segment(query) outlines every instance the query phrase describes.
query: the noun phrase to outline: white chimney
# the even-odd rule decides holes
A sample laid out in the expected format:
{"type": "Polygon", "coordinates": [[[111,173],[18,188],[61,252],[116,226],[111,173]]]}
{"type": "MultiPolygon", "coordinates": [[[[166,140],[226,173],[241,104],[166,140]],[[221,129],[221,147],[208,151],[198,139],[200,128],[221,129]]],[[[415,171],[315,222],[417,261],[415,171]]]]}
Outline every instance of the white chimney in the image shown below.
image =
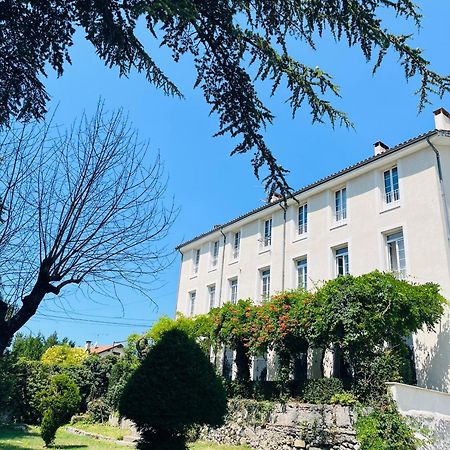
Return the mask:
{"type": "Polygon", "coordinates": [[[435,129],[440,130],[449,130],[450,132],[450,114],[444,108],[440,108],[435,111],[434,110],[435,129]]]}
{"type": "Polygon", "coordinates": [[[388,146],[381,141],[377,141],[374,145],[374,154],[375,156],[380,154],[384,152],[389,149],[389,146],[388,146]]]}
{"type": "Polygon", "coordinates": [[[85,348],[86,352],[90,353],[91,349],[91,347],[92,341],[88,340],[87,340],[85,344],[85,348]]]}

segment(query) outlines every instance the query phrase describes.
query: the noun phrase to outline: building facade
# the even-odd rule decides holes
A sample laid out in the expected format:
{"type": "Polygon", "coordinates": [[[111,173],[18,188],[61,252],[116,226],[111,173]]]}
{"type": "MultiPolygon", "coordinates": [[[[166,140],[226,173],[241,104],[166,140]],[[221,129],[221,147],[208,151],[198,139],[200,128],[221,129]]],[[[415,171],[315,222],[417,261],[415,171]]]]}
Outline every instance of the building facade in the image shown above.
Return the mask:
{"type": "MultiPolygon", "coordinates": [[[[343,274],[361,275],[376,269],[395,272],[406,279],[420,283],[431,281],[440,284],[443,297],[450,298],[450,114],[442,108],[434,112],[435,129],[391,148],[378,141],[374,147],[374,156],[301,189],[285,204],[277,199],[178,246],[182,257],[176,310],[188,316],[206,313],[212,308],[240,298],[251,298],[257,303],[277,292],[300,286],[313,291],[317,284],[343,274]]],[[[421,332],[414,336],[413,342],[419,386],[446,391],[450,391],[450,317],[448,308],[434,333],[421,332]]]]}

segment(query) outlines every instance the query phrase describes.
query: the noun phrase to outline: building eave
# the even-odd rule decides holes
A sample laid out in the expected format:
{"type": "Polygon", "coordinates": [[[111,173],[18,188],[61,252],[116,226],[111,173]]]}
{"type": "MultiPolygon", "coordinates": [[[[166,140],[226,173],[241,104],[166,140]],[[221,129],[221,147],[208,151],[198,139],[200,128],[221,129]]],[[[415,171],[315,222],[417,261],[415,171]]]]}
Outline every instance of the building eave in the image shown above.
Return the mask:
{"type": "MultiPolygon", "coordinates": [[[[388,157],[408,147],[437,135],[442,134],[448,137],[448,132],[438,130],[434,129],[407,140],[393,147],[388,149],[377,155],[372,156],[316,181],[303,187],[292,194],[292,197],[296,197],[338,178],[371,164],[388,157]]],[[[266,204],[254,209],[212,229],[178,245],[175,249],[181,252],[181,249],[197,241],[215,233],[218,233],[225,228],[229,227],[253,215],[278,205],[278,207],[282,206],[283,199],[266,204]]]]}

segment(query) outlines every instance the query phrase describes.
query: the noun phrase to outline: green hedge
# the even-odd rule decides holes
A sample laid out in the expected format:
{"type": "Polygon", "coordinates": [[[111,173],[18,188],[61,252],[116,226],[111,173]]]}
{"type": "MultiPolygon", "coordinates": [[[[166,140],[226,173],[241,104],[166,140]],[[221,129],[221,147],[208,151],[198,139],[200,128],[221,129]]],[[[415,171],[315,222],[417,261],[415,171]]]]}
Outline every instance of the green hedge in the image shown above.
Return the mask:
{"type": "MultiPolygon", "coordinates": [[[[330,403],[333,395],[352,390],[352,385],[350,379],[322,378],[321,379],[299,380],[290,380],[287,385],[288,392],[290,397],[308,403],[318,404],[323,403],[330,403]]],[[[224,383],[228,398],[243,399],[266,400],[276,401],[284,398],[279,381],[253,381],[242,383],[236,380],[226,380],[224,383]]]]}

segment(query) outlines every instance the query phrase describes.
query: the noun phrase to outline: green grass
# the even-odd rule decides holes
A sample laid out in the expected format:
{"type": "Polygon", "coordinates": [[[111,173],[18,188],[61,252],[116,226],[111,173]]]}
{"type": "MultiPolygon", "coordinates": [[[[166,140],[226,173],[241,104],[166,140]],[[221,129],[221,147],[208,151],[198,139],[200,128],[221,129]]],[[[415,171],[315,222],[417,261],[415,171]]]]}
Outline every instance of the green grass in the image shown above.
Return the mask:
{"type": "MultiPolygon", "coordinates": [[[[0,428],[0,450],[22,450],[27,449],[32,450],[36,449],[43,450],[43,442],[40,437],[38,427],[28,427],[26,431],[18,429],[6,428],[0,428]]],[[[116,445],[111,442],[102,441],[78,435],[71,434],[59,428],[53,449],[90,450],[104,450],[108,449],[117,450],[125,450],[127,447],[116,445]]]]}
{"type": "MultiPolygon", "coordinates": [[[[43,449],[43,442],[39,435],[39,431],[38,427],[27,427],[26,431],[21,429],[0,427],[0,450],[28,450],[43,449]]],[[[57,432],[54,449],[87,450],[105,450],[109,449],[114,450],[124,450],[131,447],[120,446],[110,442],[102,441],[83,436],[72,434],[67,432],[61,428],[57,432]]],[[[248,447],[236,446],[227,446],[211,444],[212,443],[197,442],[189,446],[189,450],[248,450],[248,447]]],[[[102,425],[94,425],[91,430],[83,427],[83,430],[106,435],[110,437],[114,430],[105,431],[106,428],[113,428],[102,425]],[[102,433],[100,433],[98,427],[102,427],[102,433]]],[[[78,423],[77,428],[80,428],[78,423]]]]}
{"type": "Polygon", "coordinates": [[[70,426],[74,428],[79,429],[84,431],[101,435],[109,437],[118,440],[122,440],[124,436],[127,436],[131,434],[130,430],[122,429],[104,424],[94,423],[96,424],[90,424],[79,422],[70,426]]]}

